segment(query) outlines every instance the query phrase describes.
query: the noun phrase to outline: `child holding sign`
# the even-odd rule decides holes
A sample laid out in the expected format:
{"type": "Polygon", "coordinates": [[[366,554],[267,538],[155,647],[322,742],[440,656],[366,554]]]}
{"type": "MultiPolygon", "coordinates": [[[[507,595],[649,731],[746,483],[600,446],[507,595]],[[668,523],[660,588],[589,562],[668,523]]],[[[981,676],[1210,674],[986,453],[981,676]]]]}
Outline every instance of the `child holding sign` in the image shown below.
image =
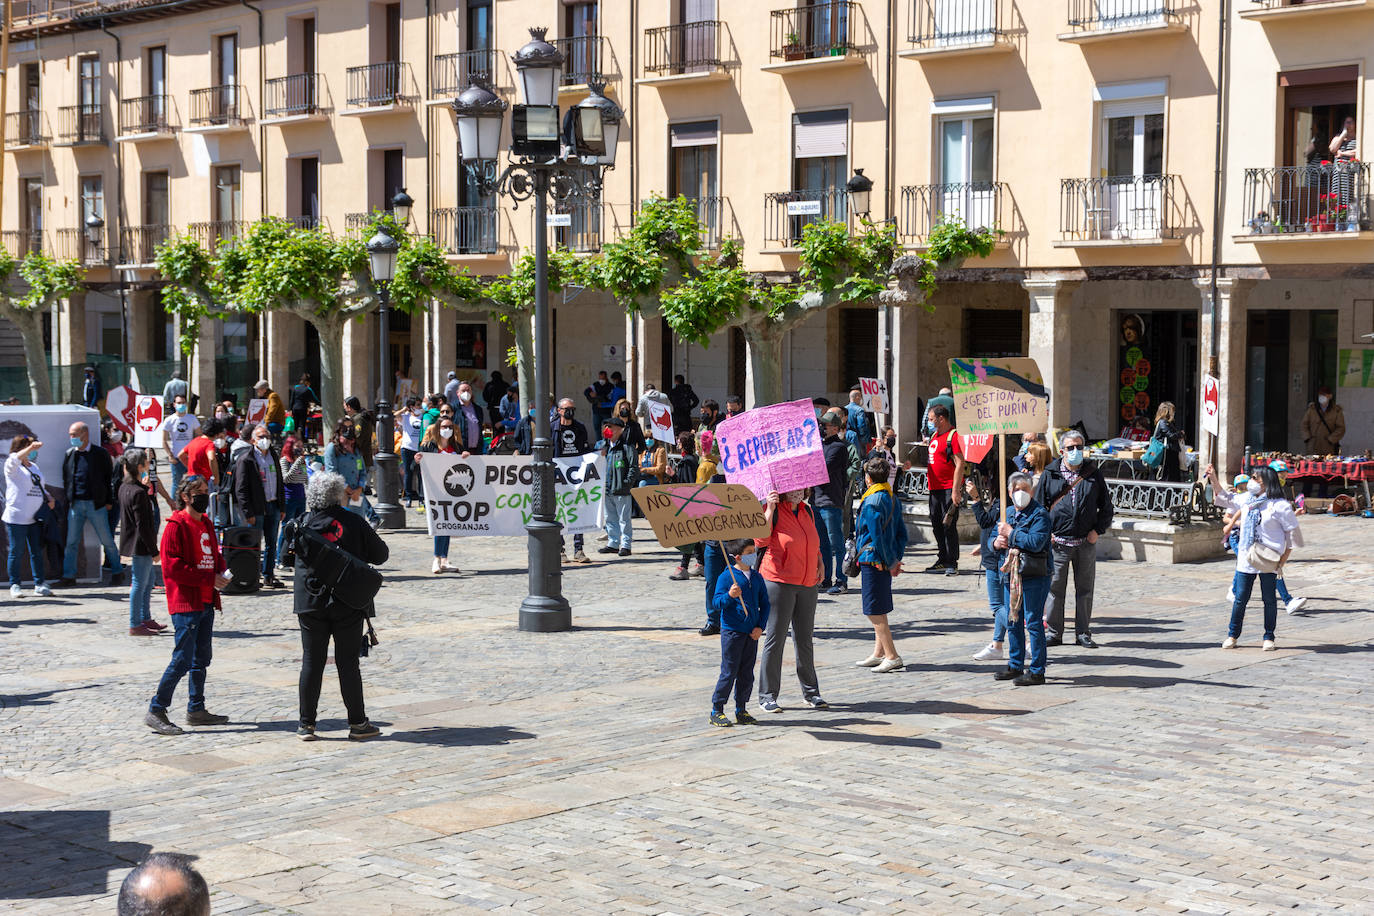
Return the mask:
{"type": "Polygon", "coordinates": [[[749,538],[727,542],[724,546],[727,555],[735,557],[735,565],[726,569],[719,577],[714,590],[714,609],[720,616],[722,658],[720,675],[712,697],[712,709],[709,720],[713,726],[728,727],[733,724],[724,714],[724,704],[733,689],[735,700],[735,723],[755,725],[757,720],[746,711],[747,700],[752,690],[758,642],[769,619],[770,605],[763,578],[753,568],[757,559],[755,544],[749,538]]]}

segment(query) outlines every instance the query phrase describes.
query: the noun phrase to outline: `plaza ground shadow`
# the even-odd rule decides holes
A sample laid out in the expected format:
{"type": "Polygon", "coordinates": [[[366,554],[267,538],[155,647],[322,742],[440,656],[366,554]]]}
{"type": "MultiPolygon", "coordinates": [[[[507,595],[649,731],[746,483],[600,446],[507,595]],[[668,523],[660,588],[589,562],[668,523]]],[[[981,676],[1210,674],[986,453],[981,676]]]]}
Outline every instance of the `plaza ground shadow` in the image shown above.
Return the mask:
{"type": "Polygon", "coordinates": [[[149,845],[135,842],[113,842],[109,836],[111,812],[106,810],[0,812],[0,848],[7,850],[5,867],[0,870],[0,900],[102,896],[107,893],[110,872],[133,867],[153,850],[149,845]]]}
{"type": "Polygon", "coordinates": [[[23,627],[38,626],[52,626],[72,624],[95,624],[100,621],[88,618],[40,618],[36,619],[15,619],[0,621],[0,631],[13,630],[23,627]]]}
{"type": "Polygon", "coordinates": [[[52,705],[56,701],[49,698],[59,694],[103,687],[103,682],[72,687],[42,691],[26,694],[0,694],[0,709],[27,706],[52,705]]]}
{"type": "Polygon", "coordinates": [[[435,726],[383,734],[383,740],[447,747],[494,746],[507,744],[513,741],[535,739],[535,734],[507,726],[467,727],[435,726]]]}
{"type": "Polygon", "coordinates": [[[855,713],[868,713],[880,715],[899,715],[910,714],[941,715],[1016,716],[1030,714],[1031,710],[1016,708],[986,708],[964,703],[933,700],[907,702],[891,701],[867,701],[849,704],[832,704],[832,708],[855,713]]]}
{"type": "Polygon", "coordinates": [[[865,743],[882,746],[923,749],[939,749],[943,746],[941,742],[932,739],[904,736],[873,735],[851,732],[820,731],[808,730],[808,733],[818,740],[848,743],[865,743]]]}

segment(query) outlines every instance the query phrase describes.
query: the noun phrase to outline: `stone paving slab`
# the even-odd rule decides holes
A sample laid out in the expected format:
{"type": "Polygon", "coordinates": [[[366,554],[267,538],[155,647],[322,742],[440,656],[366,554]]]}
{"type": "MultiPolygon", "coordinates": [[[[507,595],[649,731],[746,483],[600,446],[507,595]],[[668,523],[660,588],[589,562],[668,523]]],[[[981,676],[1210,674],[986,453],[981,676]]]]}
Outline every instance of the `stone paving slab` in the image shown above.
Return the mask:
{"type": "MultiPolygon", "coordinates": [[[[1022,690],[991,680],[995,664],[970,660],[990,634],[981,578],[905,575],[897,580],[893,629],[908,668],[886,676],[852,666],[872,645],[856,594],[819,601],[817,664],[830,711],[802,710],[787,655],[780,716],[762,714],[760,727],[709,729],[704,718],[719,662],[718,641],[699,637],[703,583],[667,581],[676,553],[637,543],[634,556],[565,571],[577,627],[567,634],[520,634],[513,625],[527,579],[520,539],[455,540],[460,576],[429,575],[429,541],[416,531],[396,532],[377,624],[382,643],[363,664],[370,713],[387,735],[367,744],[348,743],[332,671],[322,692],[322,741],[307,745],[292,737],[299,646],[287,597],[279,592],[226,598],[209,678],[210,707],[233,721],[168,740],[138,725],[170,650],[171,638],[127,638],[123,595],[96,587],[0,604],[0,888],[0,911],[23,913],[108,913],[125,872],[151,848],[192,853],[213,885],[215,913],[858,913],[920,910],[1047,913],[1374,911],[1374,836],[1369,829],[1374,566],[1367,558],[1368,522],[1316,517],[1304,521],[1308,544],[1289,566],[1289,588],[1312,599],[1307,610],[1279,618],[1279,652],[1258,651],[1259,606],[1251,607],[1241,650],[1222,652],[1230,567],[1221,562],[1168,566],[1102,562],[1093,631],[1101,650],[1053,649],[1047,686],[1022,690]]],[[[917,547],[907,565],[926,566],[928,549],[917,547]]]]}

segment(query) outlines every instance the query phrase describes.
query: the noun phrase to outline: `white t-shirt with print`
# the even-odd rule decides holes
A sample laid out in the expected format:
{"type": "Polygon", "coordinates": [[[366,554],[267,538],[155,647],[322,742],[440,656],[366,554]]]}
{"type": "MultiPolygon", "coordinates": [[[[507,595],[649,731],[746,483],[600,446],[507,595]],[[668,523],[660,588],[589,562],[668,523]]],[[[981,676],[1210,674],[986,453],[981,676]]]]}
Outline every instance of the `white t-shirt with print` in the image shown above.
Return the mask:
{"type": "Polygon", "coordinates": [[[173,413],[164,420],[162,428],[169,435],[173,456],[179,456],[183,449],[199,434],[200,424],[197,418],[191,414],[180,415],[173,413]]]}

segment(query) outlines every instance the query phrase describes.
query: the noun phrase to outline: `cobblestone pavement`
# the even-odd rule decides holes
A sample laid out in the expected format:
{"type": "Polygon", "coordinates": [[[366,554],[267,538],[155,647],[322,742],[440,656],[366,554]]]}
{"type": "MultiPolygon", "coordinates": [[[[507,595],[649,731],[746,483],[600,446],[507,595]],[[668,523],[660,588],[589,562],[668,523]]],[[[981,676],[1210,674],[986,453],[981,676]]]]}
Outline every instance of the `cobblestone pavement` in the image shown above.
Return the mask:
{"type": "MultiPolygon", "coordinates": [[[[1048,685],[1023,689],[992,681],[993,664],[969,659],[990,636],[981,577],[900,577],[893,626],[908,668],[887,676],[852,666],[872,645],[856,594],[820,601],[816,649],[828,712],[803,710],[789,672],[781,699],[787,710],[755,726],[713,730],[705,723],[719,642],[699,637],[702,581],[668,582],[671,553],[641,544],[633,557],[569,570],[564,580],[578,628],[563,634],[520,634],[514,625],[527,574],[523,540],[454,540],[461,576],[431,577],[428,540],[416,531],[395,534],[378,623],[382,644],[363,664],[370,713],[386,737],[363,745],[348,743],[332,671],[325,682],[321,727],[329,740],[305,744],[292,737],[299,644],[285,593],[227,598],[209,676],[209,705],[233,722],[170,739],[152,735],[138,721],[170,651],[171,637],[129,638],[118,590],[80,589],[0,606],[0,911],[29,913],[109,913],[122,876],[150,848],[193,853],[214,888],[216,913],[358,914],[503,911],[529,913],[851,913],[887,910],[1238,912],[1374,910],[1374,833],[1370,833],[1374,612],[1368,521],[1311,518],[1288,583],[1311,602],[1301,615],[1280,616],[1278,653],[1259,651],[1259,608],[1253,606],[1241,650],[1222,652],[1230,565],[1154,566],[1117,562],[1101,565],[1094,633],[1102,649],[1054,649],[1048,685]]],[[[930,562],[924,546],[908,557],[913,568],[930,562]]]]}

